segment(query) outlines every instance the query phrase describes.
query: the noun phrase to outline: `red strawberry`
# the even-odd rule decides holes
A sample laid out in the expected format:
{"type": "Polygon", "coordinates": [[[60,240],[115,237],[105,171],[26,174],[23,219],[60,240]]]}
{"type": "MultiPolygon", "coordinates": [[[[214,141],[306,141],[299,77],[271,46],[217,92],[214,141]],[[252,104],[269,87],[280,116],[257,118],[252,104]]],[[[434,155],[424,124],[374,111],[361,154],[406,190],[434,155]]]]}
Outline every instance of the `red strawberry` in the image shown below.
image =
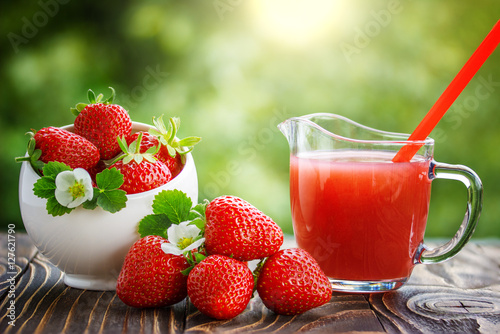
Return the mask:
{"type": "Polygon", "coordinates": [[[150,190],[156,188],[165,184],[171,180],[171,174],[167,167],[161,161],[152,162],[145,160],[139,163],[132,161],[126,164],[121,160],[109,167],[110,169],[115,167],[124,175],[124,182],[120,188],[130,194],[138,193],[150,190]]]}
{"type": "Polygon", "coordinates": [[[77,115],[74,124],[74,132],[86,138],[97,146],[101,155],[101,159],[106,160],[113,158],[120,152],[120,148],[117,142],[117,137],[127,136],[131,133],[132,123],[127,111],[120,106],[112,103],[114,99],[115,91],[110,87],[113,95],[105,101],[101,102],[102,93],[96,98],[93,92],[89,89],[89,100],[90,104],[79,103],[76,108],[72,108],[73,113],[77,115]]]}
{"type": "Polygon", "coordinates": [[[187,296],[187,277],[181,272],[190,266],[184,256],[180,255],[166,254],[161,248],[161,244],[169,241],[161,237],[150,235],[138,240],[129,250],[118,278],[116,290],[117,296],[126,304],[130,306],[139,308],[150,307],[159,307],[171,305],[181,301],[187,296]]]}
{"type": "Polygon", "coordinates": [[[233,257],[241,261],[248,261],[256,259],[260,259],[271,255],[278,251],[283,242],[283,233],[279,226],[269,217],[247,202],[240,198],[232,196],[221,196],[210,202],[206,207],[205,244],[208,254],[219,254],[233,257]]]}
{"type": "Polygon", "coordinates": [[[140,134],[137,140],[132,143],[127,147],[126,142],[123,138],[118,140],[123,151],[124,155],[118,157],[119,160],[111,164],[110,169],[115,167],[124,175],[124,182],[120,188],[130,194],[147,191],[158,187],[165,184],[170,181],[172,177],[170,171],[165,164],[160,161],[156,160],[153,156],[156,151],[154,146],[144,153],[140,153],[140,145],[142,138],[142,134],[140,134]]]}
{"type": "Polygon", "coordinates": [[[189,274],[188,278],[187,287],[188,295],[193,305],[202,313],[216,319],[230,319],[238,315],[245,309],[249,302],[253,293],[254,281],[252,273],[246,264],[234,259],[220,255],[211,255],[202,261],[193,268],[189,274]]]}
{"type": "Polygon", "coordinates": [[[261,269],[258,275],[257,286],[257,291],[265,306],[277,314],[286,315],[292,315],[299,314],[327,303],[331,298],[332,292],[332,288],[329,280],[309,253],[302,249],[297,248],[293,249],[285,249],[278,252],[267,259],[261,269]]]}
{"type": "Polygon", "coordinates": [[[90,169],[98,163],[99,159],[99,152],[95,145],[86,139],[76,134],[60,128],[51,127],[41,129],[34,134],[35,148],[41,150],[40,160],[46,163],[50,161],[56,161],[64,163],[72,168],[79,168],[90,169]]]}
{"type": "Polygon", "coordinates": [[[172,175],[172,178],[178,175],[184,166],[181,156],[177,151],[175,157],[170,156],[167,146],[160,144],[158,137],[146,132],[136,132],[127,137],[127,144],[130,144],[138,138],[140,133],[144,134],[143,135],[141,143],[140,152],[142,153],[146,152],[149,148],[154,147],[161,145],[159,151],[155,156],[158,160],[163,162],[169,169],[172,175]]]}

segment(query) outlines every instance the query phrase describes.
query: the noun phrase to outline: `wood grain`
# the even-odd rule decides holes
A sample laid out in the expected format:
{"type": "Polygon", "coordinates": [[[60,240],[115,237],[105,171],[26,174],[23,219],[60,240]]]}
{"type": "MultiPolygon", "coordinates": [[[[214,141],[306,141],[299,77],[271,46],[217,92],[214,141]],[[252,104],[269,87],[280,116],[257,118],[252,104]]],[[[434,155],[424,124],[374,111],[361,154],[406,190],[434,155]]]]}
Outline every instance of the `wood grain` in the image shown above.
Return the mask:
{"type": "Polygon", "coordinates": [[[3,300],[4,296],[8,291],[7,290],[10,285],[11,279],[12,277],[16,282],[26,269],[29,262],[33,259],[37,252],[30,239],[24,234],[19,234],[13,233],[9,239],[7,233],[2,233],[0,236],[0,300],[3,300]],[[15,248],[14,252],[9,251],[9,241],[12,242],[15,248]],[[15,259],[13,267],[11,266],[11,254],[14,253],[15,259]]]}
{"type": "Polygon", "coordinates": [[[369,301],[387,332],[392,333],[432,333],[436,332],[455,333],[500,333],[500,246],[488,244],[468,244],[463,251],[451,260],[437,265],[417,266],[409,282],[399,290],[381,295],[371,295],[369,301]]]}
{"type": "Polygon", "coordinates": [[[219,333],[257,333],[262,332],[285,333],[308,332],[331,332],[344,333],[356,331],[369,331],[383,333],[383,328],[363,295],[334,294],[330,302],[320,307],[296,316],[279,316],[270,311],[263,305],[258,296],[253,298],[245,311],[234,319],[223,321],[216,321],[202,314],[194,308],[193,304],[188,304],[189,310],[186,323],[186,333],[210,333],[215,331],[219,333]]]}
{"type": "MultiPolygon", "coordinates": [[[[123,304],[114,292],[91,291],[69,288],[63,282],[63,274],[36,250],[26,235],[20,235],[16,240],[15,308],[16,316],[15,326],[9,325],[8,312],[10,284],[6,257],[0,263],[0,333],[211,333],[364,333],[500,333],[500,242],[489,244],[471,243],[455,258],[442,264],[417,267],[408,283],[398,291],[384,294],[350,294],[334,293],[330,302],[323,306],[297,316],[279,316],[268,310],[262,303],[258,295],[251,300],[245,311],[234,319],[223,321],[214,320],[198,312],[188,299],[171,307],[151,309],[134,309],[123,304]]],[[[6,255],[6,234],[0,234],[0,251],[6,255]]]]}

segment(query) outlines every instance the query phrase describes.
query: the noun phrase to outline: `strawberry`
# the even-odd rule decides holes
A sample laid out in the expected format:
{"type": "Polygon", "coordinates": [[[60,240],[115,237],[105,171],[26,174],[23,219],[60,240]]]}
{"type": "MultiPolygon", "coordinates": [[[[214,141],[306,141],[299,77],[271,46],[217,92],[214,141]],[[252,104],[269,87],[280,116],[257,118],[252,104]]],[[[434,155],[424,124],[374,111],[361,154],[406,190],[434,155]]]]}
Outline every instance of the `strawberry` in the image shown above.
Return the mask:
{"type": "Polygon", "coordinates": [[[331,298],[332,288],[328,278],[320,268],[318,264],[310,254],[303,249],[295,248],[282,250],[271,256],[266,260],[260,270],[258,268],[257,290],[261,299],[265,306],[274,312],[281,315],[296,315],[327,303],[331,298]]]}
{"type": "Polygon", "coordinates": [[[179,139],[176,137],[180,124],[180,118],[170,118],[168,129],[163,123],[163,115],[157,118],[153,118],[153,123],[157,129],[148,130],[151,134],[157,137],[160,144],[160,149],[157,154],[157,158],[165,163],[172,173],[173,177],[179,174],[183,167],[184,163],[184,156],[193,149],[194,145],[200,142],[201,138],[192,136],[187,138],[179,139]]]}
{"type": "MultiPolygon", "coordinates": [[[[99,162],[99,152],[95,145],[86,139],[76,134],[60,128],[54,127],[41,128],[37,133],[29,133],[32,137],[28,146],[28,151],[30,151],[29,146],[33,145],[34,140],[35,150],[30,153],[31,157],[25,159],[21,158],[18,161],[38,159],[45,163],[52,161],[56,161],[64,163],[73,169],[78,168],[91,169],[99,162]]],[[[42,166],[39,163],[36,169],[42,166]]]]}
{"type": "Polygon", "coordinates": [[[101,103],[102,93],[96,98],[92,90],[89,90],[88,95],[90,104],[80,103],[74,108],[70,110],[77,116],[74,122],[74,132],[86,138],[97,146],[99,150],[102,160],[106,160],[114,158],[121,151],[117,141],[117,137],[127,136],[131,133],[132,123],[130,118],[126,110],[117,104],[112,104],[114,99],[115,93],[114,89],[110,87],[112,91],[111,97],[101,103]]]}
{"type": "Polygon", "coordinates": [[[183,300],[187,294],[187,277],[181,272],[190,266],[184,256],[180,255],[166,254],[161,248],[162,243],[168,242],[164,237],[149,235],[135,242],[127,254],[118,278],[116,289],[117,296],[126,304],[130,306],[139,308],[152,307],[159,307],[172,305],[183,300]]]}
{"type": "MultiPolygon", "coordinates": [[[[168,167],[171,172],[172,178],[178,175],[184,166],[181,155],[177,151],[174,157],[171,156],[166,145],[162,145],[158,139],[158,137],[151,134],[147,132],[142,132],[143,138],[141,144],[140,152],[143,153],[147,151],[147,149],[161,145],[159,150],[155,157],[156,158],[164,163],[168,167]]],[[[130,144],[137,139],[141,132],[135,132],[126,138],[127,144],[130,144]]]]}
{"type": "Polygon", "coordinates": [[[278,251],[283,242],[283,233],[279,226],[269,217],[246,201],[240,198],[232,196],[221,196],[211,201],[206,207],[205,244],[208,254],[219,254],[233,257],[241,261],[248,261],[256,259],[260,259],[271,255],[278,251]]]}
{"type": "Polygon", "coordinates": [[[128,147],[124,137],[118,140],[120,146],[124,154],[115,159],[116,162],[112,162],[109,169],[116,167],[124,176],[124,182],[120,188],[130,194],[147,191],[158,187],[165,184],[170,181],[172,177],[170,171],[164,163],[155,159],[153,155],[157,152],[157,147],[152,147],[143,153],[139,153],[142,139],[142,132],[136,141],[132,142],[128,147]]]}
{"type": "Polygon", "coordinates": [[[238,315],[245,309],[249,302],[253,293],[254,281],[252,273],[247,265],[235,259],[220,255],[211,255],[195,266],[190,272],[188,278],[187,287],[188,295],[193,305],[202,313],[210,317],[217,319],[230,319],[238,315]]]}
{"type": "Polygon", "coordinates": [[[99,162],[93,167],[87,170],[89,173],[91,177],[93,184],[94,187],[96,187],[96,175],[106,169],[106,165],[104,161],[103,160],[99,160],[99,162]]]}

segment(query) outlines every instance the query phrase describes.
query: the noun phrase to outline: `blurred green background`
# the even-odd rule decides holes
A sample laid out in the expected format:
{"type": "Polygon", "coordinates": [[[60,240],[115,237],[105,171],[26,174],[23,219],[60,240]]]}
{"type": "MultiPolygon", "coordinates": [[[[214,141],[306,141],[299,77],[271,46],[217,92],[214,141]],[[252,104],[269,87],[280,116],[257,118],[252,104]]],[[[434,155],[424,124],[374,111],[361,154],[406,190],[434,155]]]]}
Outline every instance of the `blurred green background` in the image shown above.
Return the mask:
{"type": "MultiPolygon", "coordinates": [[[[133,120],[150,123],[153,115],[181,116],[180,136],[197,135],[204,139],[194,151],[199,180],[200,199],[230,194],[242,197],[269,215],[288,233],[292,233],[288,189],[288,145],[275,125],[289,117],[318,112],[338,113],[366,125],[388,131],[411,132],[500,17],[500,2],[496,0],[468,1],[441,1],[305,0],[115,1],[40,0],[3,2],[1,14],[0,89],[1,182],[2,186],[0,205],[2,230],[11,222],[22,229],[17,190],[20,165],[13,158],[24,154],[28,129],[71,124],[74,119],[68,108],[85,99],[88,88],[108,96],[110,85],[117,90],[117,101],[128,110],[133,120]]],[[[438,161],[468,165],[478,173],[484,183],[484,207],[474,238],[500,237],[500,157],[500,50],[497,50],[480,70],[431,135],[436,141],[435,157],[438,161]]],[[[434,182],[427,237],[451,237],[460,225],[465,209],[465,188],[457,182],[441,181],[434,182]]]]}

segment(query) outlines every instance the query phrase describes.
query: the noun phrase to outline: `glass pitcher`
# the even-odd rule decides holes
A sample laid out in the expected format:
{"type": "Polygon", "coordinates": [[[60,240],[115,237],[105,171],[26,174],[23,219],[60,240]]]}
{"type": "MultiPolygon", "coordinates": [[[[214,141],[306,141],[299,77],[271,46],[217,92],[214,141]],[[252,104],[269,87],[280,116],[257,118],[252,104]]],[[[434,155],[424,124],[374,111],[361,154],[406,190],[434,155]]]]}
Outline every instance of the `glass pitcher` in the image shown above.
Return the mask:
{"type": "Polygon", "coordinates": [[[290,118],[277,126],[288,140],[290,151],[290,193],[293,227],[297,245],[309,252],[317,261],[331,282],[334,290],[353,292],[384,292],[399,288],[408,280],[415,265],[437,263],[450,258],[459,252],[471,237],[478,221],[482,206],[482,184],[475,172],[466,166],[443,164],[433,160],[434,140],[430,138],[420,141],[407,141],[409,135],[382,131],[367,127],[335,114],[313,114],[305,116],[290,118]],[[448,243],[433,249],[426,246],[423,241],[429,208],[432,181],[436,179],[451,179],[461,181],[467,188],[467,205],[465,217],[457,233],[448,243]],[[410,162],[391,162],[396,153],[405,145],[417,145],[421,147],[410,162]]]}

